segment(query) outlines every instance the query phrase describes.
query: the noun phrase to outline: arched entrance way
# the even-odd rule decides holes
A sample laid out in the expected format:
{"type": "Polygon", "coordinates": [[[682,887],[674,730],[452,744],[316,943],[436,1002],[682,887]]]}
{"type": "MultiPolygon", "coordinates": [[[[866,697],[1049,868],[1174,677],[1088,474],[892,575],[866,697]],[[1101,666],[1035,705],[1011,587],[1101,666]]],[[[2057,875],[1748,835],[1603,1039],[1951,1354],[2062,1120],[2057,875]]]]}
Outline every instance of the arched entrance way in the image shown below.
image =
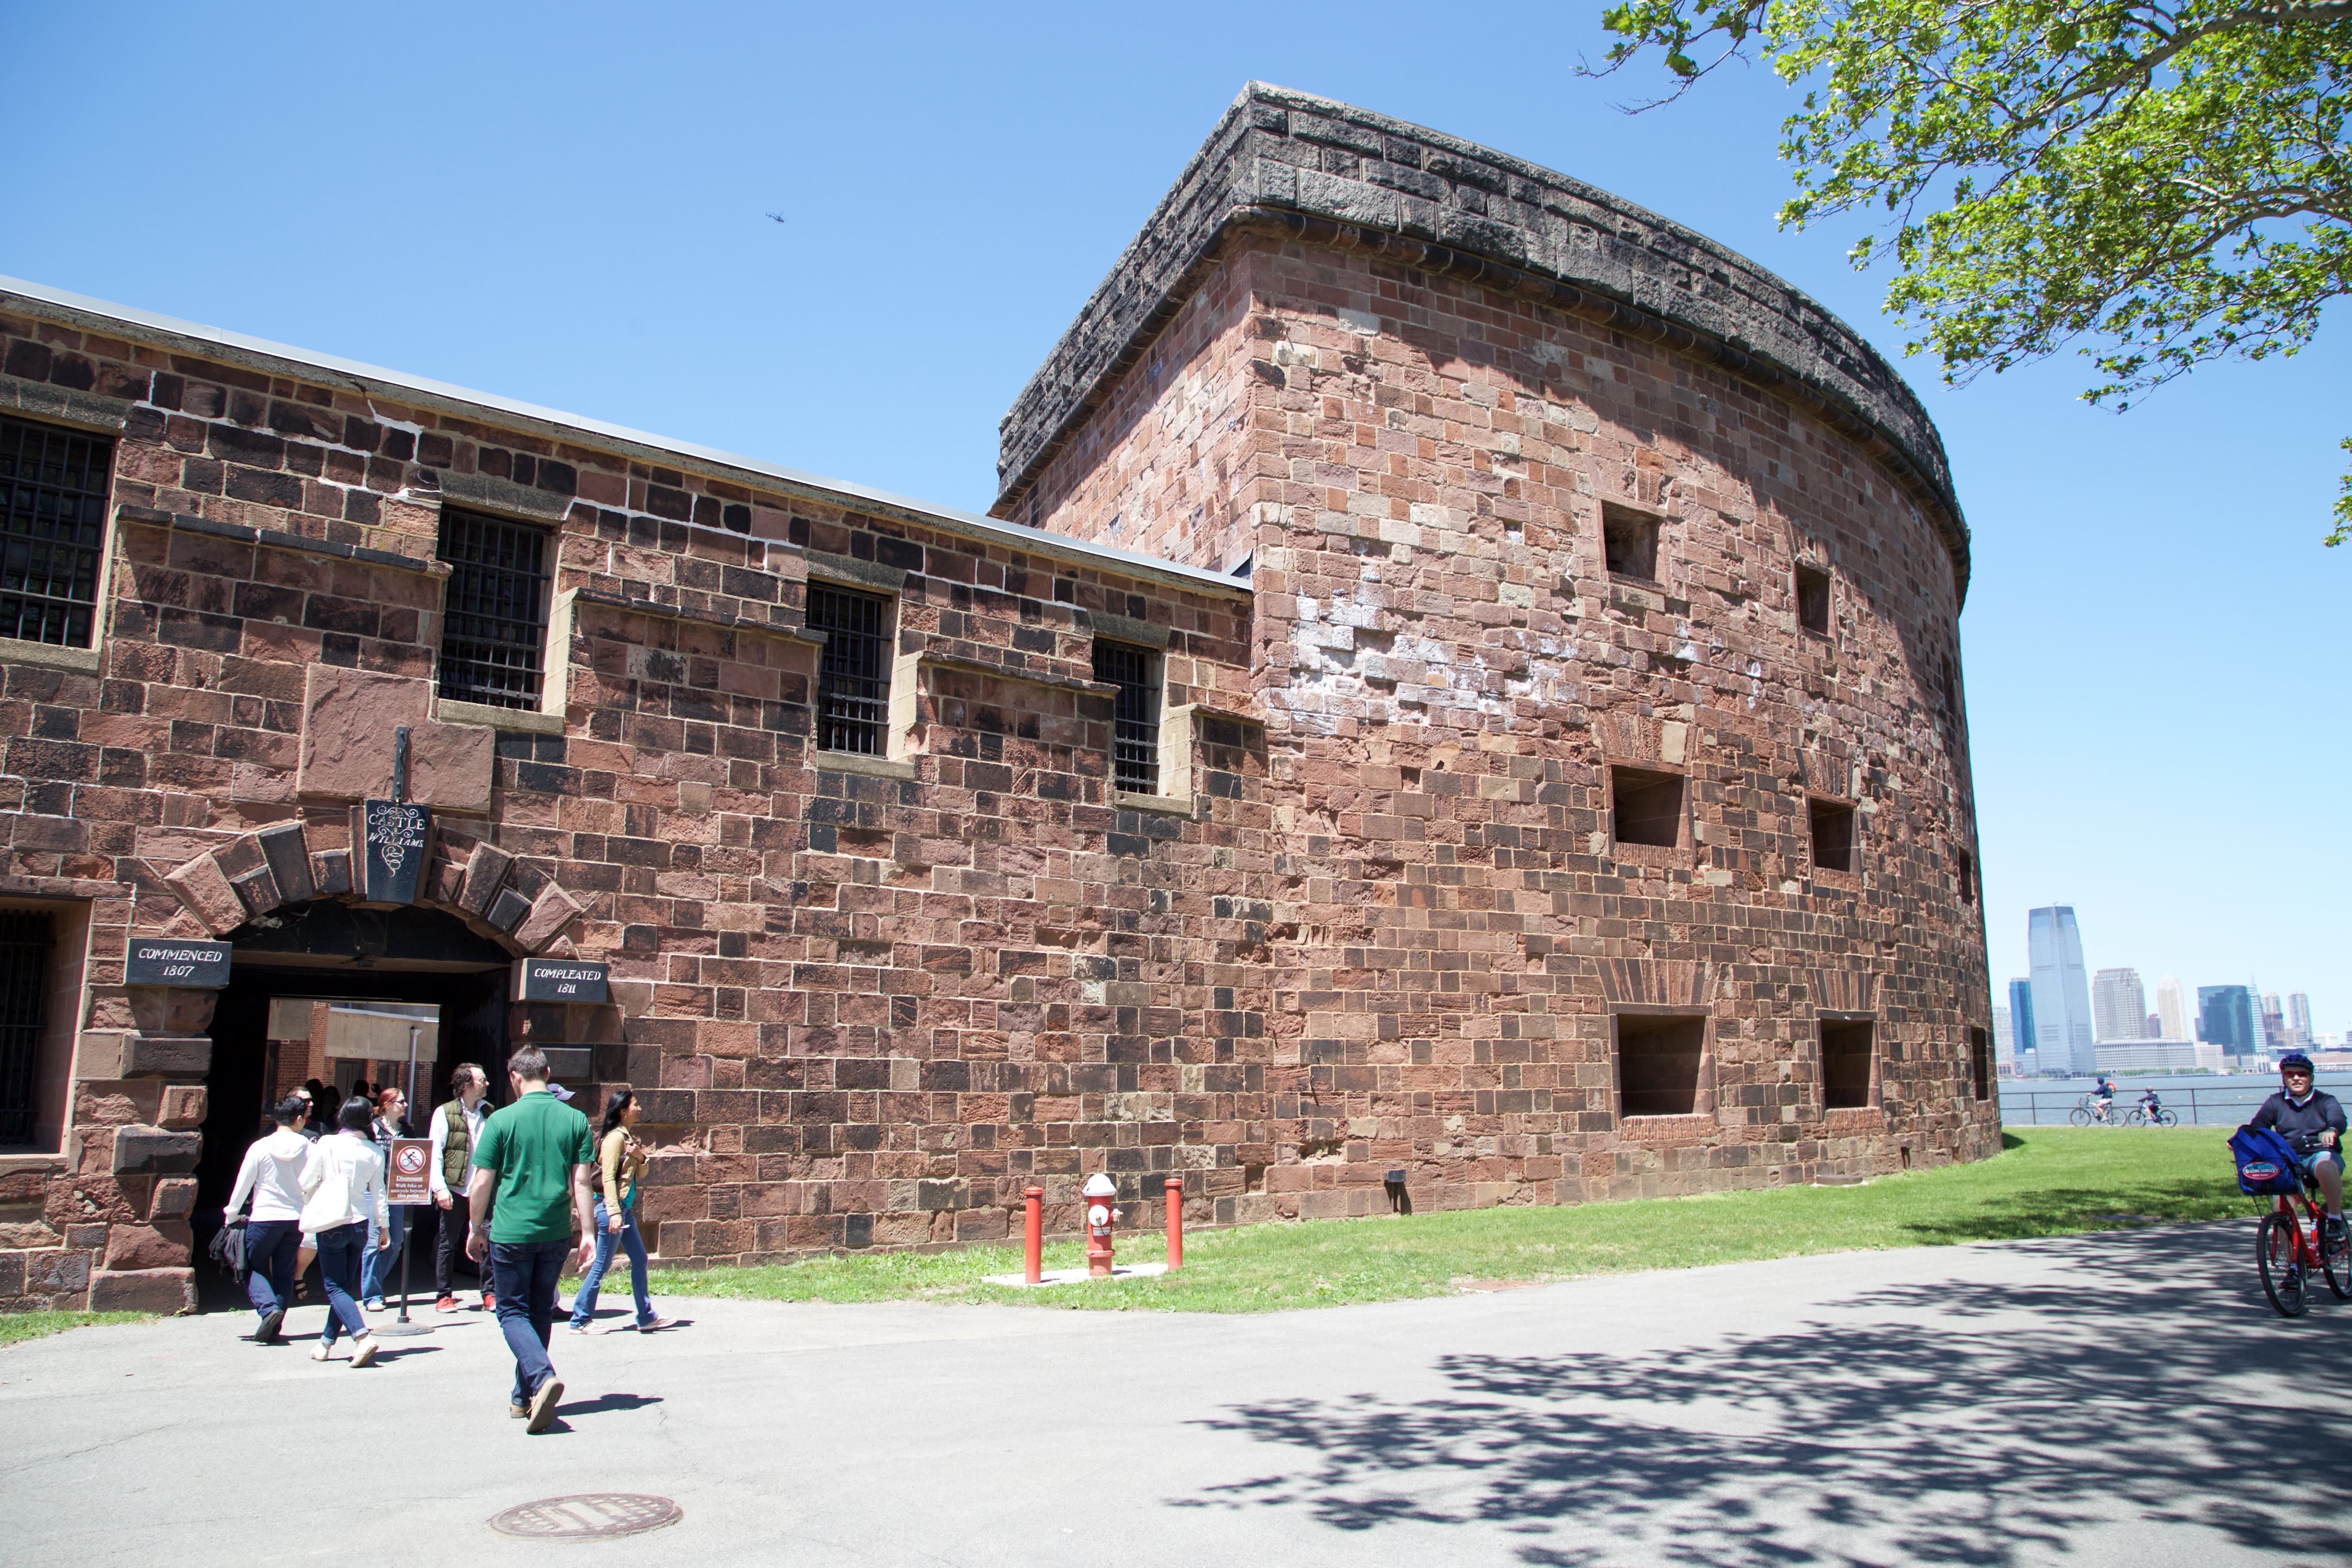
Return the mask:
{"type": "MultiPolygon", "coordinates": [[[[446,913],[425,908],[365,909],[320,900],[260,916],[233,931],[232,977],[214,1009],[194,1229],[200,1256],[217,1228],[245,1150],[263,1130],[268,1106],[287,1085],[315,1076],[340,1088],[351,1075],[320,1061],[387,1064],[401,1059],[404,1016],[430,1025],[418,1037],[429,1042],[416,1062],[413,1119],[421,1133],[425,1114],[447,1094],[450,1071],[458,1062],[476,1061],[490,1069],[493,1099],[504,1098],[512,952],[446,913]],[[364,1041],[389,1033],[391,1043],[336,1045],[317,1027],[333,1027],[336,1039],[364,1041]]],[[[206,1305],[227,1305],[237,1294],[218,1274],[203,1271],[206,1305]]],[[[410,1245],[433,1245],[428,1211],[420,1211],[410,1245]]],[[[384,1077],[380,1064],[362,1076],[384,1077]]]]}

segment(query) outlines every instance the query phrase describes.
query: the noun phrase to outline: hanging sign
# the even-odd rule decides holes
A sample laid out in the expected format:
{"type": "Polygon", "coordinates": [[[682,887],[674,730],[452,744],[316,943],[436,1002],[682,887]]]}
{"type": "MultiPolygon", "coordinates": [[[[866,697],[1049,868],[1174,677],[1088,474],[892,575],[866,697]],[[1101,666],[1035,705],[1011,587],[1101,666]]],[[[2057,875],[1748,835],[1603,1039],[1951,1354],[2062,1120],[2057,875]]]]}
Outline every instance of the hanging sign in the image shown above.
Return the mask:
{"type": "Polygon", "coordinates": [[[608,1002],[608,966],[601,962],[538,958],[526,958],[516,963],[513,1000],[529,1002],[603,1003],[608,1002]]]}
{"type": "Polygon", "coordinates": [[[360,898],[366,902],[413,904],[416,899],[426,857],[425,848],[431,824],[431,810],[426,806],[395,801],[366,800],[361,809],[360,898]]]}
{"type": "Polygon", "coordinates": [[[392,1141],[390,1160],[386,1175],[386,1199],[390,1205],[424,1205],[433,1203],[429,1184],[430,1139],[422,1138],[399,1138],[392,1141]]]}
{"type": "Polygon", "coordinates": [[[230,975],[232,944],[224,942],[132,938],[125,953],[125,985],[157,985],[217,989],[227,985],[230,975]]]}

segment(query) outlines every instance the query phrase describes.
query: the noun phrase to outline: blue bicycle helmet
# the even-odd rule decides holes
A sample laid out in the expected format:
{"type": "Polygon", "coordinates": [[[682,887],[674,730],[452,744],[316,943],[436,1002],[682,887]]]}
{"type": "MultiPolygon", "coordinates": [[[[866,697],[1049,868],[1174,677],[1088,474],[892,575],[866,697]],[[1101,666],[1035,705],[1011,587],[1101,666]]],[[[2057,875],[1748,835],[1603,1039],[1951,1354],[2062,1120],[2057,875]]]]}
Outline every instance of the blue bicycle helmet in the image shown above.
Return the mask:
{"type": "Polygon", "coordinates": [[[2300,1051],[2293,1051],[2281,1058],[2278,1062],[2278,1068],[2283,1074],[2287,1071],[2298,1069],[2307,1074],[2315,1074],[2314,1065],[2310,1058],[2300,1051]]]}

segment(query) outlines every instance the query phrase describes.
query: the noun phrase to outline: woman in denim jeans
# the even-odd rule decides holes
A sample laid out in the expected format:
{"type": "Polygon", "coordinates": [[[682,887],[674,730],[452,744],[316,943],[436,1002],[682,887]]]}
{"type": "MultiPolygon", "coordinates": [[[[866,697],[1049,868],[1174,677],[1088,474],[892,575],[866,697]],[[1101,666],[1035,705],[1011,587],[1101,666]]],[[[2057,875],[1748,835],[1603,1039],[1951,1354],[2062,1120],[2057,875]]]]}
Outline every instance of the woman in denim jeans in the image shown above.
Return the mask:
{"type": "Polygon", "coordinates": [[[379,1247],[385,1243],[388,1219],[382,1161],[370,1136],[372,1106],[356,1095],[344,1102],[338,1116],[340,1131],[312,1144],[299,1182],[305,1199],[300,1223],[305,1233],[315,1237],[329,1304],[329,1317],[311,1356],[320,1362],[329,1359],[340,1328],[353,1335],[352,1367],[365,1367],[374,1361],[379,1349],[352,1293],[359,1288],[361,1261],[367,1235],[373,1230],[379,1247]]]}
{"type": "Polygon", "coordinates": [[[631,1263],[636,1324],[641,1332],[674,1326],[675,1320],[656,1315],[650,1302],[647,1283],[647,1256],[635,1222],[636,1203],[646,1165],[645,1150],[631,1130],[642,1112],[630,1088],[621,1085],[609,1092],[598,1147],[603,1194],[594,1205],[596,1250],[594,1259],[577,1289],[569,1325],[572,1333],[590,1334],[598,1292],[617,1247],[625,1248],[631,1263]]]}

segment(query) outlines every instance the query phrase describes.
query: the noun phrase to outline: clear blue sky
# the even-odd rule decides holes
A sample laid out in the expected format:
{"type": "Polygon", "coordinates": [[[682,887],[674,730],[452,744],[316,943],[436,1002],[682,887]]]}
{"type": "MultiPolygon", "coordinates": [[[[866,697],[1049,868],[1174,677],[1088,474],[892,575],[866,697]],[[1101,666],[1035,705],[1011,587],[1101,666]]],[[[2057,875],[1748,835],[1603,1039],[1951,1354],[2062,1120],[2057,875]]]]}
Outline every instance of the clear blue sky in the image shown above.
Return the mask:
{"type": "MultiPolygon", "coordinates": [[[[1254,77],[1353,101],[1560,169],[1668,214],[1778,269],[1897,355],[1903,334],[1876,310],[1884,280],[1848,271],[1845,233],[1780,234],[1771,217],[1788,183],[1773,147],[1790,98],[1766,72],[1729,73],[1681,104],[1631,120],[1614,110],[1650,80],[1587,81],[1571,68],[1601,49],[1597,5],[999,7],[453,5],[0,6],[0,53],[9,68],[10,193],[0,207],[0,272],[978,510],[992,500],[997,419],[1243,82],[1254,77]]],[[[2087,370],[2069,360],[1952,392],[1919,360],[1906,367],[1943,429],[1975,540],[1975,580],[1962,623],[1995,984],[2025,973],[2025,910],[2053,900],[2078,909],[2089,962],[2201,984],[2240,981],[2310,993],[2322,1030],[2352,1028],[2344,907],[2352,858],[2336,811],[2352,763],[2346,734],[2347,550],[2322,551],[2352,363],[2340,312],[2334,341],[2290,363],[2203,372],[2121,418],[2075,403],[2087,370]]]]}

